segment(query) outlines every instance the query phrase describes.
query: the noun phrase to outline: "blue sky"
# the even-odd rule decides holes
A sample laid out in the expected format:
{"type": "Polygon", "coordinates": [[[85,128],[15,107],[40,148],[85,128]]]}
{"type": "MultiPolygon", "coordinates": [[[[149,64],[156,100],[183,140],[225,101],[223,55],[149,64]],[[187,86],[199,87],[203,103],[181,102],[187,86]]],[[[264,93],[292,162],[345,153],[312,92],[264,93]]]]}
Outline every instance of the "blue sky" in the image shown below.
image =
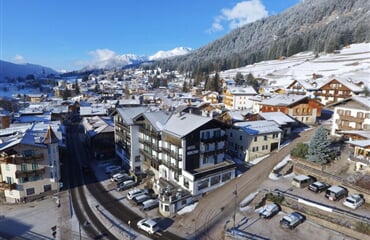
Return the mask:
{"type": "Polygon", "coordinates": [[[0,59],[16,63],[31,63],[44,65],[59,70],[73,70],[82,68],[85,64],[115,55],[120,55],[129,53],[148,56],[154,54],[160,50],[169,50],[181,46],[195,49],[203,46],[225,35],[234,28],[261,18],[276,14],[296,4],[300,0],[249,0],[245,1],[225,0],[137,0],[133,1],[115,0],[98,0],[0,0],[0,59]]]}

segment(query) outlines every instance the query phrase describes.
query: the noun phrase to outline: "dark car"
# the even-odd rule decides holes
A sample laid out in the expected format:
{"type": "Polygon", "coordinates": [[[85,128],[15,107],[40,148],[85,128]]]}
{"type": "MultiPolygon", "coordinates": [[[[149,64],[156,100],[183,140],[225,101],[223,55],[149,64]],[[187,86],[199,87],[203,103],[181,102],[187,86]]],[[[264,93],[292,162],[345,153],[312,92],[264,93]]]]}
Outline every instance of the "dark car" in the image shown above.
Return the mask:
{"type": "Polygon", "coordinates": [[[293,229],[301,223],[302,223],[305,221],[306,217],[302,214],[298,212],[293,212],[286,215],[282,218],[281,217],[280,223],[281,227],[291,229],[291,230],[293,229]]]}
{"type": "Polygon", "coordinates": [[[328,184],[323,182],[317,181],[309,185],[308,189],[312,191],[317,193],[322,192],[329,188],[331,186],[328,184]]]}

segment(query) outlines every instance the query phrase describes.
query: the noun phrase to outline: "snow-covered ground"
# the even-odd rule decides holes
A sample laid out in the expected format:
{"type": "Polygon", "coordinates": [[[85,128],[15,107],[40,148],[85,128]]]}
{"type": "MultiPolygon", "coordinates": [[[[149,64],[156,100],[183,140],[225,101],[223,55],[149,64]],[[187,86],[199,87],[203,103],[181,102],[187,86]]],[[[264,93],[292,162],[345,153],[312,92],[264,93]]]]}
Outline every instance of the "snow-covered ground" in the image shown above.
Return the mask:
{"type": "Polygon", "coordinates": [[[180,215],[191,212],[195,209],[198,204],[198,202],[196,202],[194,203],[189,205],[183,208],[179,211],[176,213],[180,215]]]}
{"type": "Polygon", "coordinates": [[[314,52],[302,52],[287,58],[284,60],[278,60],[264,61],[243,67],[240,68],[227,70],[220,73],[221,78],[233,78],[238,71],[244,75],[251,73],[256,77],[261,77],[269,80],[276,86],[286,86],[291,83],[294,78],[298,80],[311,78],[313,73],[323,75],[323,77],[339,77],[350,78],[362,81],[370,88],[370,43],[362,43],[360,44],[352,44],[347,48],[343,48],[339,53],[325,54],[321,54],[316,58],[314,52]]]}

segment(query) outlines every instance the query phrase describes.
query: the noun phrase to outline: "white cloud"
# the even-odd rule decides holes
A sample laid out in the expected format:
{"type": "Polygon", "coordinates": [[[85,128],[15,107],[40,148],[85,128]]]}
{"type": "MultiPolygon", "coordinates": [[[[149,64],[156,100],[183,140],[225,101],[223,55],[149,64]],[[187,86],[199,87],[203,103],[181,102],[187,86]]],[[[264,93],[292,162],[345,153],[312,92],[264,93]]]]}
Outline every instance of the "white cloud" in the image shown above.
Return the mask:
{"type": "Polygon", "coordinates": [[[222,24],[224,23],[228,23],[230,30],[241,26],[255,21],[268,16],[268,13],[265,7],[260,0],[250,0],[248,1],[243,1],[236,4],[233,8],[229,9],[225,8],[221,10],[221,15],[215,17],[214,21],[211,28],[207,32],[211,33],[223,30],[224,28],[222,24]]]}
{"type": "Polygon", "coordinates": [[[101,62],[102,61],[106,61],[111,59],[117,56],[117,55],[114,51],[107,49],[97,49],[93,51],[90,51],[89,54],[90,55],[94,58],[93,61],[101,62]]]}
{"type": "Polygon", "coordinates": [[[23,64],[27,62],[26,61],[24,57],[22,55],[16,54],[14,58],[12,59],[15,63],[19,64],[23,64]]]}

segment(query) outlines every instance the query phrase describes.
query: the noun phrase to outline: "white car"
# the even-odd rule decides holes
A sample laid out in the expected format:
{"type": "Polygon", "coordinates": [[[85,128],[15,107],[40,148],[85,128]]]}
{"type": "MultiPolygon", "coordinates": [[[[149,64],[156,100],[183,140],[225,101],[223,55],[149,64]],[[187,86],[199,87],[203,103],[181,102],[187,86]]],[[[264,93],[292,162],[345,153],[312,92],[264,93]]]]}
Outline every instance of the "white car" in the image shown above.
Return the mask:
{"type": "Polygon", "coordinates": [[[266,205],[260,210],[259,215],[260,217],[265,218],[270,218],[277,214],[280,210],[280,206],[278,204],[274,203],[271,203],[266,205]]]}
{"type": "Polygon", "coordinates": [[[159,231],[159,227],[156,221],[155,221],[151,219],[141,219],[137,224],[138,229],[140,229],[150,234],[154,234],[155,232],[159,231]]]}
{"type": "Polygon", "coordinates": [[[356,209],[361,206],[364,202],[364,198],[361,195],[357,194],[354,194],[350,195],[344,200],[343,205],[350,208],[355,209],[356,209]]]}

